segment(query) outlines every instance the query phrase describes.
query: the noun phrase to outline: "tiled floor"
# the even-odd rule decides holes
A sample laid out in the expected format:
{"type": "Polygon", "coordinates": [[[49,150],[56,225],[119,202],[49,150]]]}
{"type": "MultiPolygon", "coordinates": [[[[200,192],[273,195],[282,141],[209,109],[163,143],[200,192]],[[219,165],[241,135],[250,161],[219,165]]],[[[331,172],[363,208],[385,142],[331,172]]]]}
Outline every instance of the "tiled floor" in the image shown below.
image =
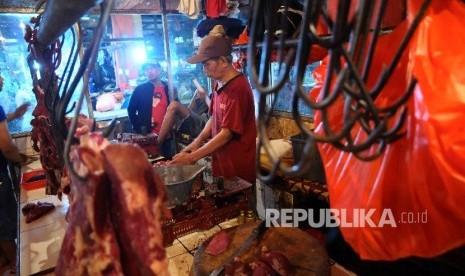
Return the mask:
{"type": "Polygon", "coordinates": [[[228,221],[221,223],[206,231],[196,232],[180,237],[174,241],[173,245],[166,248],[167,255],[169,259],[169,269],[170,275],[175,276],[180,276],[189,275],[192,269],[194,254],[198,247],[206,240],[221,230],[229,228],[237,225],[237,219],[233,219],[228,221]]]}

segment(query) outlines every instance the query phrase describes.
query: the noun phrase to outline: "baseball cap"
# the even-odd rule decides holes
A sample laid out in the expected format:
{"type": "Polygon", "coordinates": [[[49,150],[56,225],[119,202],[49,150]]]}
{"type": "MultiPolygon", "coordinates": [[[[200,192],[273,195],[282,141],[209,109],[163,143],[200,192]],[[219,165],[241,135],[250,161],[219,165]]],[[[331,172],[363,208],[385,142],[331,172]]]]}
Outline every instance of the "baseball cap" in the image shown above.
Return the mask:
{"type": "Polygon", "coordinates": [[[232,42],[230,38],[226,36],[224,29],[222,25],[216,25],[209,34],[201,42],[197,54],[187,59],[187,63],[188,62],[193,64],[203,62],[211,58],[223,56],[227,56],[231,55],[232,49],[232,42]]]}
{"type": "Polygon", "coordinates": [[[142,65],[142,69],[145,70],[147,70],[147,68],[158,67],[156,68],[161,68],[160,63],[158,61],[154,60],[148,60],[142,65]]]}

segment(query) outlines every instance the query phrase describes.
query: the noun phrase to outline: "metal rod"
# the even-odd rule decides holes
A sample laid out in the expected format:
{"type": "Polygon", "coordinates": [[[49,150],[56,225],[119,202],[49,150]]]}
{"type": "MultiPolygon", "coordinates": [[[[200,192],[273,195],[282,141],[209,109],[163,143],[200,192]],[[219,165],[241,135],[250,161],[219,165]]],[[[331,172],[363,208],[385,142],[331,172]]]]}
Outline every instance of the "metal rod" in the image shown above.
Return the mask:
{"type": "Polygon", "coordinates": [[[170,47],[168,29],[168,23],[166,9],[166,3],[164,0],[160,0],[162,5],[162,16],[164,40],[164,50],[165,58],[167,62],[168,66],[167,67],[168,87],[170,92],[170,95],[174,95],[173,80],[171,65],[171,60],[170,47]]]}

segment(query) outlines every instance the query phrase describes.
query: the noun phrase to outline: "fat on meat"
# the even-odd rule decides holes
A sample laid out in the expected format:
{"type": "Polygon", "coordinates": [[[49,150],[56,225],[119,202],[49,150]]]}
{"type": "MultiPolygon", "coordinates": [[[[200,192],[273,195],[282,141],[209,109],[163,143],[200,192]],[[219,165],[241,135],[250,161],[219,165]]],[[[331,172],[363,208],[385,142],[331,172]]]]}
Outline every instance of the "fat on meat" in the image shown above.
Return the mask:
{"type": "Polygon", "coordinates": [[[115,232],[110,217],[110,200],[108,200],[110,192],[110,180],[103,170],[103,158],[95,144],[89,143],[94,140],[83,141],[81,138],[81,145],[73,149],[73,164],[79,175],[85,177],[85,181],[71,176],[71,191],[72,197],[68,217],[68,224],[55,271],[56,275],[124,275],[120,260],[120,252],[115,232]]]}
{"type": "Polygon", "coordinates": [[[104,170],[108,174],[112,184],[111,191],[112,211],[111,215],[121,248],[123,268],[126,275],[168,275],[168,261],[163,243],[161,218],[170,217],[170,211],[164,206],[167,199],[165,187],[162,181],[156,174],[148,160],[145,152],[138,145],[125,143],[108,145],[103,151],[105,162],[104,170]]]}

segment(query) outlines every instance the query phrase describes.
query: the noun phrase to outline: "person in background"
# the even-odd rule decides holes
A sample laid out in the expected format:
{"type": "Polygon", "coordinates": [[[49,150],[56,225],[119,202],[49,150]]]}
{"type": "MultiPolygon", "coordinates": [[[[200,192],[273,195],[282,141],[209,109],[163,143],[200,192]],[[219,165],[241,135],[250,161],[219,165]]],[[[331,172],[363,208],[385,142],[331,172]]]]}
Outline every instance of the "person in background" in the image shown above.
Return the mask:
{"type": "Polygon", "coordinates": [[[174,101],[169,105],[161,127],[157,143],[162,144],[173,128],[176,125],[181,122],[177,130],[180,133],[188,134],[190,138],[194,138],[198,136],[204,127],[209,118],[208,111],[210,104],[210,99],[207,95],[205,90],[203,89],[197,89],[188,107],[185,106],[179,102],[174,101]]]}
{"type": "MultiPolygon", "coordinates": [[[[3,255],[6,259],[4,266],[8,266],[11,270],[11,274],[14,274],[14,270],[16,266],[16,245],[15,241],[17,232],[17,202],[15,197],[12,183],[8,173],[8,161],[19,163],[24,163],[27,159],[25,155],[20,153],[18,149],[11,139],[7,123],[9,121],[23,116],[27,108],[27,104],[20,107],[14,112],[6,115],[3,108],[0,104],[0,255],[3,255]]],[[[3,77],[0,75],[0,93],[3,89],[3,77]]]]}
{"type": "Polygon", "coordinates": [[[91,91],[92,93],[97,92],[103,92],[105,87],[106,82],[105,78],[106,78],[105,72],[102,67],[98,62],[96,62],[93,69],[91,73],[91,81],[90,79],[91,87],[91,91]]]}
{"type": "Polygon", "coordinates": [[[217,81],[213,93],[209,113],[211,117],[202,131],[193,142],[173,158],[170,164],[192,164],[207,155],[212,155],[212,176],[217,177],[231,178],[236,176],[254,184],[256,177],[255,157],[256,153],[256,137],[257,133],[254,109],[254,100],[251,88],[247,78],[233,67],[231,54],[232,50],[231,41],[226,35],[222,26],[217,24],[208,36],[202,40],[197,54],[186,60],[190,63],[202,63],[204,72],[209,77],[217,81]],[[206,144],[202,143],[211,138],[206,144]]]}
{"type": "Polygon", "coordinates": [[[97,59],[94,65],[93,70],[91,74],[91,81],[90,79],[91,87],[92,92],[101,92],[108,91],[114,89],[116,84],[115,80],[114,71],[108,64],[109,63],[108,58],[111,58],[108,53],[107,49],[101,49],[98,53],[97,59]]]}
{"type": "MultiPolygon", "coordinates": [[[[162,123],[170,103],[178,100],[175,92],[171,94],[167,84],[160,79],[161,72],[162,72],[160,64],[154,61],[149,61],[143,67],[148,81],[136,87],[132,95],[127,109],[129,119],[135,132],[141,134],[154,133],[158,135],[160,132],[162,123]]],[[[162,155],[167,158],[171,158],[174,154],[174,145],[172,137],[168,136],[160,147],[162,155]]]]}
{"type": "Polygon", "coordinates": [[[101,49],[101,51],[103,55],[102,62],[102,66],[105,71],[106,75],[108,79],[108,83],[112,84],[112,85],[116,86],[116,81],[115,70],[113,64],[113,60],[110,54],[107,49],[101,49]]]}

